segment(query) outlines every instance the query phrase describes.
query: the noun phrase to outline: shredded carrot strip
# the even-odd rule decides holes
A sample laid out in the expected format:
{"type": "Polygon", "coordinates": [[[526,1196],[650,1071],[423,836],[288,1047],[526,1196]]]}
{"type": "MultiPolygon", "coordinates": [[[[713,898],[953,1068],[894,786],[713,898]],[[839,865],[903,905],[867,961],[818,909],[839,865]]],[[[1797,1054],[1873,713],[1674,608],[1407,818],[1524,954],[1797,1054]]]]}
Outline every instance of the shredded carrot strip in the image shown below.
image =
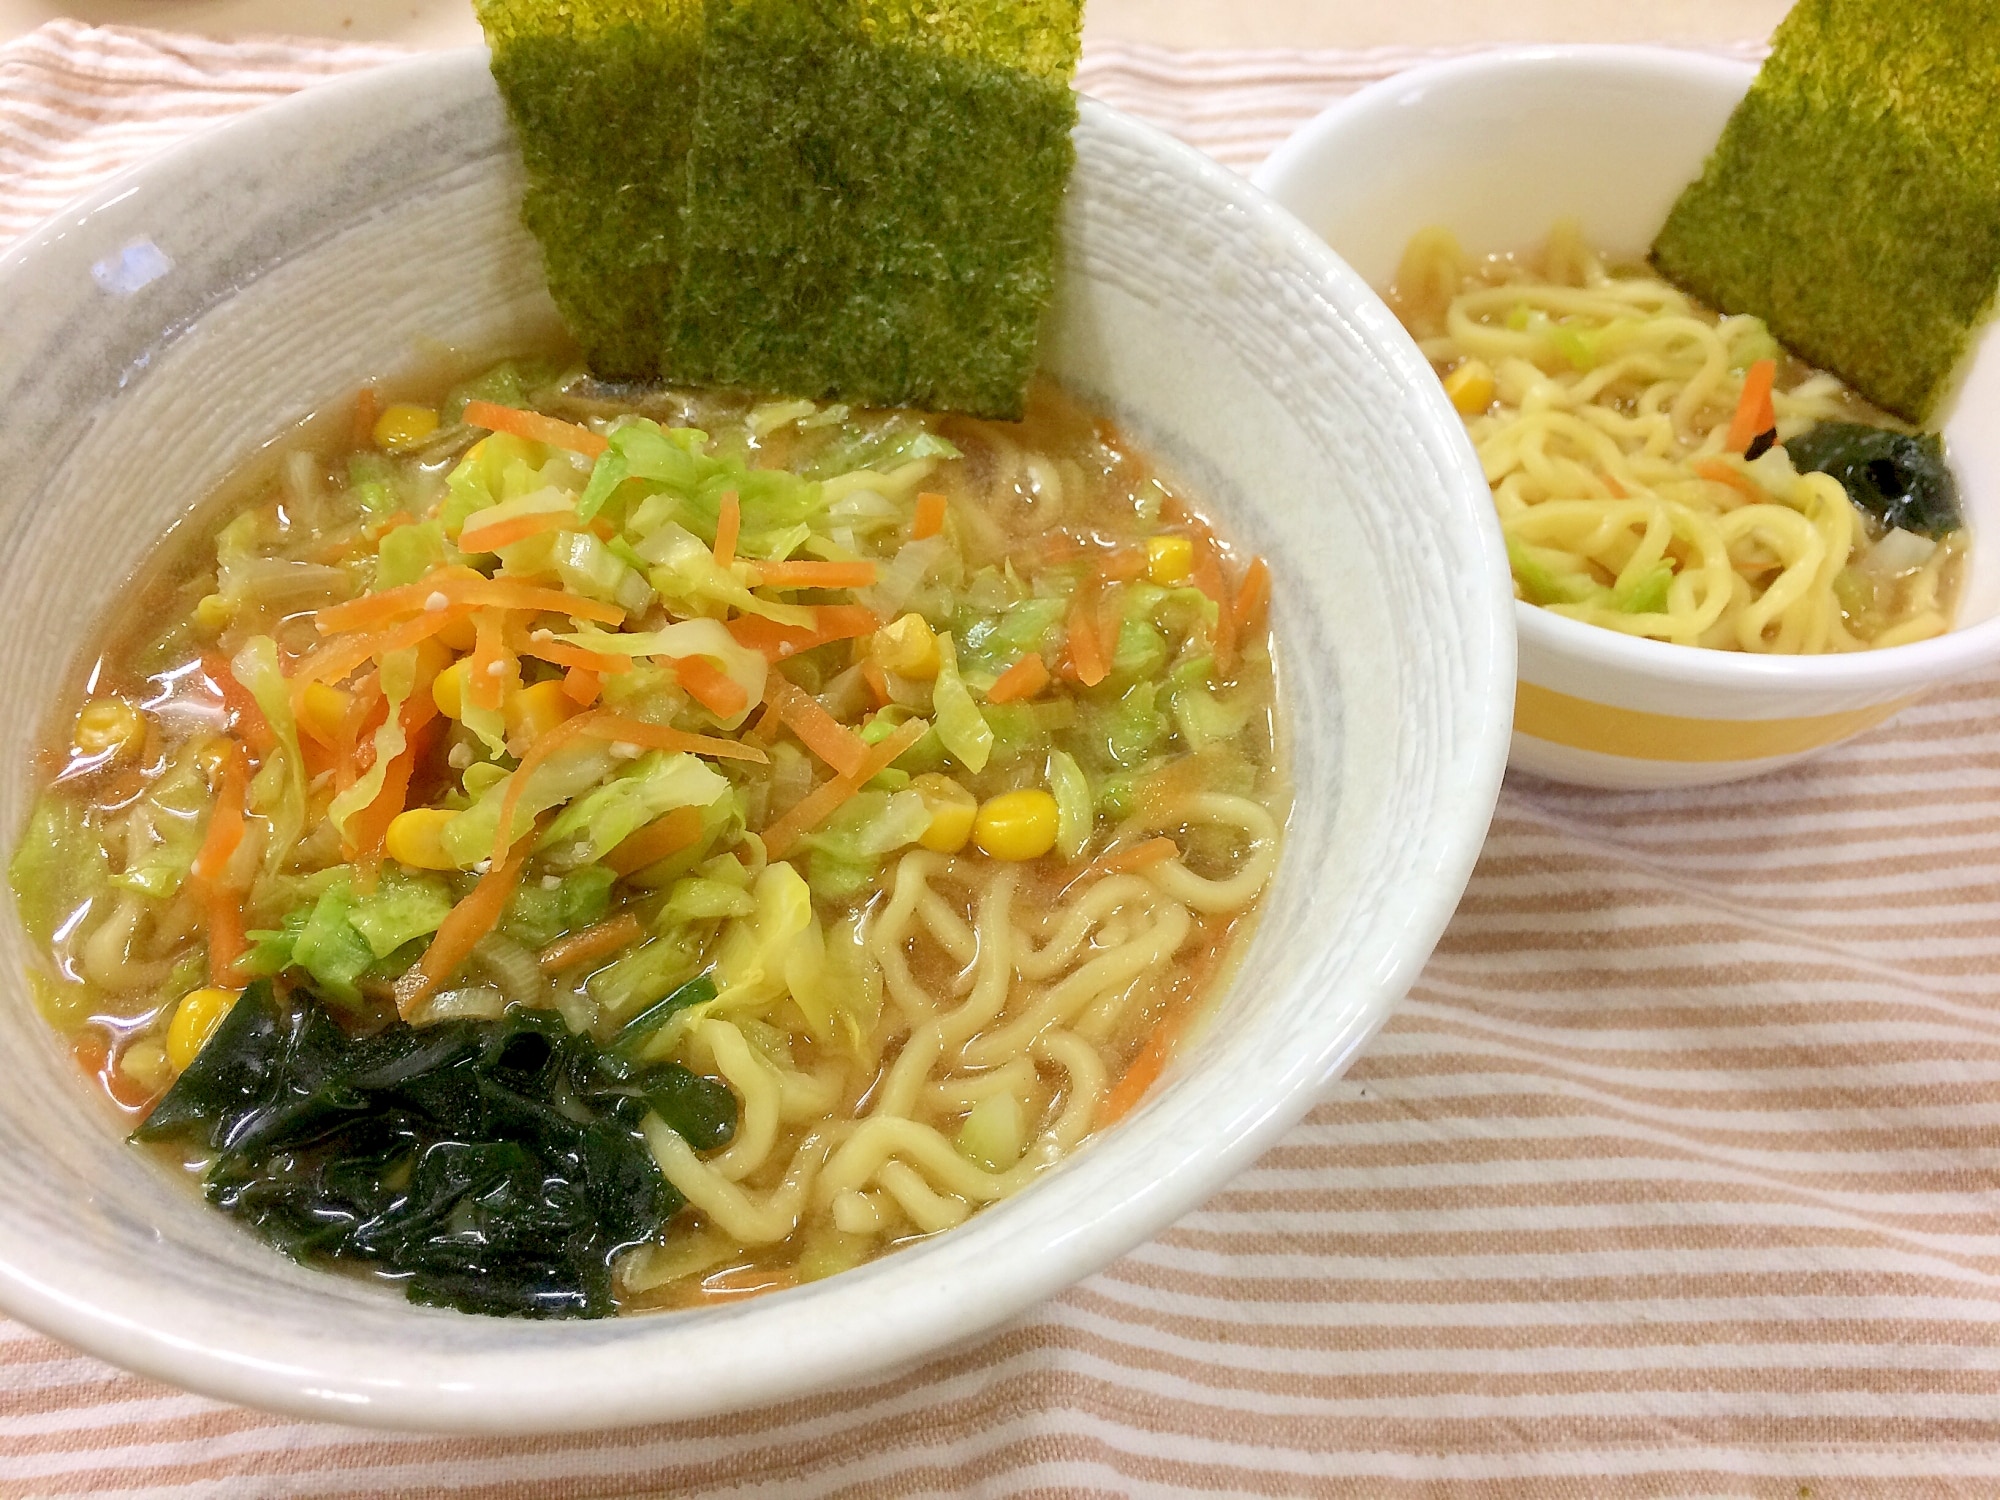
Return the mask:
{"type": "Polygon", "coordinates": [[[207,930],[211,982],[221,987],[233,983],[235,965],[247,949],[241,905],[242,893],[230,888],[223,879],[226,866],[241,843],[245,829],[248,774],[242,748],[232,739],[227,745],[209,826],[190,870],[202,897],[207,930]]]}
{"type": "Polygon", "coordinates": [[[853,775],[839,774],[816,788],[763,831],[762,836],[769,858],[780,859],[790,852],[796,841],[849,800],[866,783],[924,737],[930,726],[925,719],[910,718],[887,738],[871,748],[865,760],[853,775]]]}
{"type": "Polygon", "coordinates": [[[741,522],[740,502],[736,491],[729,491],[721,498],[714,549],[714,558],[719,567],[727,569],[733,565],[741,522]]]}
{"type": "Polygon", "coordinates": [[[332,635],[385,624],[400,617],[425,613],[450,613],[428,610],[433,596],[442,596],[447,606],[557,613],[598,623],[621,624],[625,613],[615,606],[557,590],[537,587],[505,579],[488,579],[465,567],[442,567],[418,582],[385,590],[317,611],[314,622],[322,635],[332,635]]]}
{"type": "Polygon", "coordinates": [[[582,667],[570,667],[563,678],[563,692],[569,699],[583,707],[587,707],[597,701],[601,693],[601,680],[598,672],[582,667]]]}
{"type": "Polygon", "coordinates": [[[518,676],[518,664],[504,642],[504,622],[498,614],[485,612],[475,616],[475,645],[466,674],[465,689],[475,704],[490,711],[502,708],[509,677],[518,676]]]}
{"type": "Polygon", "coordinates": [[[875,562],[865,560],[846,562],[800,560],[796,561],[757,562],[752,565],[760,585],[794,588],[860,588],[872,586],[876,582],[878,570],[875,562]]]}
{"type": "Polygon", "coordinates": [[[544,972],[552,974],[566,968],[605,957],[638,940],[645,932],[637,916],[628,912],[601,922],[552,942],[537,954],[537,962],[544,972]]]}
{"type": "Polygon", "coordinates": [[[1113,1124],[1131,1110],[1158,1079],[1171,1059],[1177,1041],[1187,1019],[1188,1010],[1184,1007],[1171,1013],[1157,1025],[1141,1051],[1118,1082],[1105,1097],[1099,1111],[1098,1122],[1100,1129],[1113,1124]]]}
{"type": "Polygon", "coordinates": [[[1235,656],[1235,623],[1230,597],[1224,581],[1219,554],[1212,535],[1203,527],[1195,531],[1195,558],[1191,580],[1218,608],[1218,619],[1214,630],[1213,647],[1217,667],[1225,677],[1233,671],[1235,656]]]}
{"type": "Polygon", "coordinates": [[[857,605],[820,605],[812,607],[816,624],[810,628],[784,625],[760,616],[744,615],[728,621],[726,627],[739,645],[758,652],[774,662],[827,643],[871,635],[881,623],[872,611],[857,605]]]}
{"type": "Polygon", "coordinates": [[[1629,498],[1629,493],[1614,475],[1605,473],[1600,476],[1601,481],[1612,498],[1622,499],[1629,498]]]}
{"type": "Polygon", "coordinates": [[[768,757],[762,750],[725,738],[690,733],[632,719],[601,709],[565,722],[582,724],[582,731],[594,737],[651,748],[685,752],[717,758],[741,760],[759,764],[768,763],[768,757]]]}
{"type": "Polygon", "coordinates": [[[892,700],[885,669],[871,657],[863,665],[863,678],[870,692],[872,703],[878,708],[887,706],[892,700]]]}
{"type": "Polygon", "coordinates": [[[387,516],[371,520],[364,525],[363,532],[369,539],[378,541],[389,533],[402,527],[416,524],[416,519],[409,511],[400,509],[387,516]]]}
{"type": "Polygon", "coordinates": [[[693,697],[718,718],[729,719],[743,712],[749,705],[748,693],[742,686],[707,658],[696,656],[669,659],[680,683],[693,697]]]}
{"type": "Polygon", "coordinates": [[[1762,502],[1766,496],[1751,479],[1733,466],[1718,458],[1711,457],[1694,462],[1691,467],[1698,476],[1707,480],[1727,486],[1737,491],[1753,502],[1762,502]]]}
{"type": "Polygon", "coordinates": [[[602,862],[620,876],[630,875],[691,846],[701,835],[703,824],[701,810],[692,806],[672,810],[629,836],[604,856],[602,862]]]}
{"type": "Polygon", "coordinates": [[[386,767],[383,785],[374,802],[349,819],[344,850],[350,859],[363,859],[380,855],[385,843],[388,825],[405,809],[410,782],[418,765],[431,753],[444,725],[427,684],[422,684],[405,705],[401,714],[407,746],[386,767]]]}
{"type": "Polygon", "coordinates": [[[216,652],[205,652],[201,658],[202,670],[221,698],[225,711],[232,716],[234,731],[252,751],[261,756],[277,745],[276,737],[255,698],[235,677],[228,660],[216,652]]]}
{"type": "Polygon", "coordinates": [[[1094,568],[1079,584],[1071,600],[1066,622],[1069,658],[1077,680],[1087,686],[1095,686],[1108,675],[1108,664],[1103,655],[1098,631],[1097,606],[1101,590],[1101,580],[1094,568]]]}
{"type": "Polygon", "coordinates": [[[633,663],[630,657],[593,651],[554,639],[538,638],[538,633],[530,633],[510,643],[517,654],[530,656],[559,665],[576,668],[603,675],[612,675],[631,670],[633,663]]]}
{"type": "Polygon", "coordinates": [[[1181,850],[1171,838],[1160,836],[1135,844],[1112,849],[1075,871],[1065,883],[1065,887],[1092,876],[1101,877],[1144,869],[1179,856],[1181,850]]]}
{"type": "Polygon", "coordinates": [[[466,403],[461,419],[468,425],[504,433],[580,453],[593,458],[602,454],[609,446],[605,438],[585,428],[538,413],[503,406],[481,400],[474,400],[466,403]]]}
{"type": "Polygon", "coordinates": [[[846,775],[854,774],[866,760],[869,748],[859,735],[836,719],[813,697],[783,677],[773,674],[767,684],[767,699],[783,721],[806,747],[837,772],[846,775]]]}
{"type": "Polygon", "coordinates": [[[910,535],[913,540],[922,540],[938,535],[942,530],[947,514],[947,501],[944,495],[934,492],[926,492],[918,494],[910,535]]]}
{"type": "Polygon", "coordinates": [[[571,528],[577,524],[574,513],[563,511],[548,511],[510,517],[461,533],[457,546],[467,554],[493,552],[543,532],[571,528]]]}
{"type": "Polygon", "coordinates": [[[532,839],[530,834],[492,868],[444,918],[419,964],[397,986],[398,1013],[407,1018],[413,1009],[464,964],[479,941],[498,925],[527,860],[532,839]]]}
{"type": "Polygon", "coordinates": [[[1236,639],[1240,642],[1251,639],[1262,630],[1270,599],[1271,577],[1268,565],[1262,557],[1252,558],[1239,585],[1234,605],[1236,639]]]}
{"type": "Polygon", "coordinates": [[[336,790],[344,793],[373,761],[374,747],[371,739],[364,741],[387,715],[387,705],[380,686],[379,673],[372,672],[357,685],[336,734],[335,752],[336,790]],[[357,749],[365,749],[367,759],[364,765],[357,749]]]}
{"type": "Polygon", "coordinates": [[[450,611],[428,612],[374,634],[354,636],[322,645],[295,664],[290,675],[292,701],[295,717],[299,714],[306,686],[315,681],[338,683],[363,663],[414,646],[446,629],[459,616],[450,611]]]}
{"type": "Polygon", "coordinates": [[[1776,427],[1772,397],[1776,368],[1775,359],[1766,358],[1755,361],[1745,372],[1739,402],[1726,435],[1724,447],[1728,452],[1744,454],[1758,435],[1776,427]]]}
{"type": "Polygon", "coordinates": [[[1115,662],[1124,616],[1125,590],[1123,584],[1109,583],[1101,591],[1097,606],[1097,627],[1102,656],[1107,665],[1115,662]]]}
{"type": "Polygon", "coordinates": [[[536,739],[521,757],[509,780],[499,811],[493,857],[497,860],[511,844],[514,820],[531,775],[560,747],[583,734],[594,712],[586,712],[565,720],[536,739]]]}
{"type": "Polygon", "coordinates": [[[373,430],[380,413],[379,396],[373,387],[364,385],[357,392],[354,400],[350,433],[351,446],[358,448],[372,445],[373,430]]]}
{"type": "Polygon", "coordinates": [[[1143,548],[1135,546],[1120,546],[1112,549],[1104,555],[1099,565],[1104,577],[1119,581],[1131,581],[1147,571],[1148,561],[1146,552],[1143,548]]]}
{"type": "Polygon", "coordinates": [[[993,684],[985,695],[988,702],[999,704],[1033,697],[1047,687],[1051,679],[1047,666],[1040,654],[1031,652],[1009,667],[993,684]]]}

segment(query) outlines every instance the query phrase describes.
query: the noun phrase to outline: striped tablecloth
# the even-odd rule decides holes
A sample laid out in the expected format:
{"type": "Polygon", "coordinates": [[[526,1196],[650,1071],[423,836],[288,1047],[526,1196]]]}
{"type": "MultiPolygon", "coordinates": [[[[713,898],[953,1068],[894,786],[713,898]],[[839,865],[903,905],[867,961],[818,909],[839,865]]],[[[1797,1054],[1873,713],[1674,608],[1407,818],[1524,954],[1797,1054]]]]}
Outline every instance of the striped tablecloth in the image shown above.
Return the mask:
{"type": "MultiPolygon", "coordinates": [[[[1395,1020],[1313,1114],[1251,1172],[1156,1241],[976,1347],[892,1381],[723,1419],[610,1434],[504,1442],[383,1435],[279,1419],[172,1392],[0,1323],[0,1496],[1058,1495],[1659,1496],[2000,1495],[2000,789],[2000,676],[1941,693],[1864,739],[1791,773],[1712,791],[1612,796],[1510,781],[1482,861],[1442,947],[1395,1020]]],[[[107,173],[209,122],[388,55],[378,50],[280,42],[230,44],[58,23],[0,49],[0,241],[107,173]]],[[[1413,60],[1412,54],[1184,53],[1106,46],[1085,58],[1084,87],[1246,168],[1325,101],[1413,60]]]]}

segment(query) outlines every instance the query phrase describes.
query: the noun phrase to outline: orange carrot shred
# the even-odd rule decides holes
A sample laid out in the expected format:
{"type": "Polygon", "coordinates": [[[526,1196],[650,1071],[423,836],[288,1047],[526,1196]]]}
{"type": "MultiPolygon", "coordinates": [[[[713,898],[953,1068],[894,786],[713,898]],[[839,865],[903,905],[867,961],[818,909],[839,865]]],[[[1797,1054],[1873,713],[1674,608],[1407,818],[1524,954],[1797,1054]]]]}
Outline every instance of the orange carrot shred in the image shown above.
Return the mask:
{"type": "Polygon", "coordinates": [[[814,789],[790,809],[761,832],[769,859],[783,859],[799,839],[854,796],[862,786],[922,739],[930,726],[925,719],[912,718],[871,749],[853,775],[839,774],[814,789]]]}
{"type": "Polygon", "coordinates": [[[245,831],[248,775],[242,747],[231,739],[227,744],[208,828],[190,871],[202,898],[206,924],[211,983],[221,986],[233,985],[235,965],[247,949],[242,912],[242,893],[229,887],[223,879],[227,864],[240,845],[245,831]]]}
{"type": "Polygon", "coordinates": [[[888,706],[892,699],[885,669],[871,657],[863,663],[863,679],[869,690],[873,704],[877,708],[888,706]]]}
{"type": "Polygon", "coordinates": [[[672,810],[629,836],[603,857],[603,863],[620,876],[633,874],[693,845],[701,836],[703,821],[701,809],[693,807],[683,807],[672,810]]]}
{"type": "Polygon", "coordinates": [[[1721,459],[1712,457],[1695,461],[1691,466],[1694,472],[1701,478],[1730,487],[1740,493],[1751,502],[1762,502],[1766,497],[1753,480],[1736,468],[1721,459]]]}
{"type": "Polygon", "coordinates": [[[461,532],[457,544],[464,553],[490,553],[543,532],[575,527],[576,515],[567,511],[545,511],[510,517],[461,532]]]}
{"type": "Polygon", "coordinates": [[[764,764],[769,757],[759,748],[721,737],[696,734],[632,719],[599,708],[565,723],[581,723],[583,733],[599,738],[651,748],[764,764]]]}
{"type": "Polygon", "coordinates": [[[601,693],[601,679],[598,673],[590,669],[577,666],[568,669],[563,680],[563,693],[572,701],[586,708],[596,702],[601,693]]]}
{"type": "Polygon", "coordinates": [[[234,731],[252,751],[262,756],[277,744],[276,736],[252,694],[235,677],[229,661],[218,652],[206,652],[201,657],[202,673],[215,688],[222,701],[225,711],[232,716],[234,731]]]}
{"type": "Polygon", "coordinates": [[[1123,625],[1125,591],[1122,584],[1110,583],[1105,586],[1100,593],[1097,605],[1097,629],[1102,656],[1107,665],[1114,662],[1123,625]]]}
{"type": "Polygon", "coordinates": [[[1108,663],[1103,656],[1098,628],[1097,608],[1101,587],[1099,574],[1094,569],[1079,584],[1071,600],[1066,622],[1069,658],[1077,680],[1086,686],[1095,686],[1108,675],[1108,663]]]}
{"type": "Polygon", "coordinates": [[[617,624],[624,620],[624,611],[615,606],[558,590],[533,586],[506,579],[488,579],[467,567],[443,567],[416,583],[388,589],[317,611],[314,623],[323,636],[385,624],[400,617],[429,613],[451,614],[450,606],[555,613],[598,623],[617,624]],[[442,596],[448,608],[438,612],[428,609],[434,596],[442,596]]]}
{"type": "Polygon", "coordinates": [[[1233,671],[1235,655],[1235,620],[1222,572],[1219,555],[1212,535],[1202,528],[1195,535],[1195,559],[1191,577],[1193,583],[1218,607],[1218,618],[1214,630],[1213,649],[1218,669],[1226,676],[1233,671]]]}
{"type": "Polygon", "coordinates": [[[363,385],[357,392],[354,400],[350,433],[351,445],[357,448],[371,445],[373,430],[380,413],[379,393],[371,386],[363,385]]]}
{"type": "Polygon", "coordinates": [[[1754,361],[1745,372],[1739,401],[1725,438],[1725,450],[1743,455],[1760,434],[1775,429],[1775,417],[1772,398],[1776,369],[1775,359],[1765,358],[1754,361]]]}
{"type": "Polygon", "coordinates": [[[704,656],[696,656],[669,659],[679,682],[701,705],[722,720],[734,718],[749,706],[749,697],[744,687],[704,656]]]}
{"type": "Polygon", "coordinates": [[[1065,888],[1089,877],[1101,877],[1144,869],[1180,856],[1180,848],[1171,838],[1160,836],[1139,843],[1111,849],[1075,871],[1065,883],[1065,888]]]}
{"type": "Polygon", "coordinates": [[[871,586],[876,582],[878,570],[875,562],[866,560],[847,562],[801,560],[797,561],[761,562],[752,563],[759,585],[792,588],[862,588],[871,586]]]}
{"type": "Polygon", "coordinates": [[[406,1020],[414,1008],[463,965],[479,941],[498,925],[522,873],[533,841],[532,831],[488,871],[445,917],[419,963],[395,986],[398,1011],[406,1020]]]}
{"type": "Polygon", "coordinates": [[[608,956],[636,941],[643,935],[644,929],[636,915],[627,912],[558,939],[544,947],[537,955],[537,962],[545,973],[553,974],[561,970],[608,956]]]}
{"type": "Polygon", "coordinates": [[[1148,568],[1147,552],[1142,548],[1135,546],[1120,546],[1105,553],[1099,565],[1105,578],[1121,581],[1129,581],[1142,575],[1148,568]]]}
{"type": "Polygon", "coordinates": [[[1187,1013],[1185,1009],[1172,1012],[1157,1025],[1139,1054],[1106,1096],[1099,1110],[1098,1123],[1100,1129],[1113,1124],[1131,1110],[1164,1072],[1185,1022],[1187,1013]]]}
{"type": "Polygon", "coordinates": [[[530,656],[559,665],[581,669],[602,675],[612,675],[631,670],[633,663],[631,657],[594,651],[552,638],[537,638],[537,633],[525,633],[517,639],[510,639],[510,645],[518,655],[530,656]]]}
{"type": "Polygon", "coordinates": [[[856,732],[839,722],[812,696],[781,676],[773,674],[767,683],[767,699],[785,723],[805,746],[839,774],[853,775],[866,760],[869,748],[856,732]]]}
{"type": "Polygon", "coordinates": [[[1268,608],[1271,588],[1271,577],[1268,565],[1262,557],[1256,557],[1250,562],[1240,583],[1234,605],[1236,637],[1238,641],[1249,640],[1261,631],[1268,608]]]}
{"type": "Polygon", "coordinates": [[[1039,653],[1031,652],[1010,666],[993,684],[985,695],[988,702],[1000,704],[1033,697],[1047,687],[1051,679],[1047,666],[1039,653]]]}
{"type": "Polygon", "coordinates": [[[538,413],[503,406],[481,400],[474,400],[466,403],[461,419],[468,425],[504,433],[580,453],[592,458],[601,455],[609,446],[605,438],[585,428],[538,413]]]}
{"type": "Polygon", "coordinates": [[[509,679],[518,676],[518,665],[504,643],[502,618],[496,613],[484,612],[475,617],[476,637],[465,680],[465,690],[476,705],[490,711],[499,710],[503,704],[509,679]]]}
{"type": "Polygon", "coordinates": [[[741,522],[741,508],[736,491],[728,491],[721,498],[714,548],[714,558],[719,567],[729,569],[734,563],[741,522]]]}
{"type": "Polygon", "coordinates": [[[872,634],[881,624],[873,612],[860,605],[820,605],[812,607],[815,623],[811,628],[785,625],[761,616],[745,615],[729,620],[726,627],[739,645],[758,652],[775,663],[803,651],[839,640],[860,638],[872,634]]]}
{"type": "Polygon", "coordinates": [[[910,535],[912,540],[922,540],[938,535],[942,530],[947,514],[947,501],[944,495],[934,492],[926,492],[918,494],[910,535]]]}

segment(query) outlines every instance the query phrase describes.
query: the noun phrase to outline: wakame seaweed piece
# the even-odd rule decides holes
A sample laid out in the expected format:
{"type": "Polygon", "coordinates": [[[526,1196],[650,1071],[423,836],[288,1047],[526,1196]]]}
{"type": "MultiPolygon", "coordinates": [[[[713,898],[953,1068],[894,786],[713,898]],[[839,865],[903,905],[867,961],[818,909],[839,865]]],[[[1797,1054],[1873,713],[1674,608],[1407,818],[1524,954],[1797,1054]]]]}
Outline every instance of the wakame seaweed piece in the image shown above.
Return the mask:
{"type": "Polygon", "coordinates": [[[1798,356],[1838,373],[1873,402],[1917,424],[1928,420],[2000,283],[2000,40],[1990,7],[1924,0],[1888,7],[1863,0],[1800,0],[1775,32],[1771,55],[1733,115],[1699,179],[1681,194],[1651,251],[1660,272],[1723,312],[1756,314],[1798,356]]]}
{"type": "Polygon", "coordinates": [[[1887,528],[1899,528],[1939,539],[1963,524],[1956,483],[1946,461],[1942,439],[1934,434],[1907,434],[1856,423],[1822,422],[1784,445],[1796,470],[1825,472],[1839,481],[1853,502],[1887,528]]]}
{"type": "Polygon", "coordinates": [[[491,48],[493,72],[520,142],[527,178],[522,218],[540,243],[550,291],[595,373],[608,378],[645,379],[657,376],[682,255],[680,225],[698,80],[703,0],[474,0],[491,48]]]}
{"type": "Polygon", "coordinates": [[[949,0],[919,8],[887,0],[708,0],[699,107],[688,159],[683,268],[666,371],[674,380],[796,395],[1019,417],[1052,289],[1058,217],[1073,158],[1074,97],[1070,89],[1081,16],[1080,0],[949,0]]]}
{"type": "Polygon", "coordinates": [[[725,1144],[735,1130],[735,1101],[726,1086],[669,1063],[636,1070],[546,1012],[515,1011],[498,1021],[453,1021],[422,1029],[396,1023],[366,1038],[347,1036],[316,996],[300,990],[281,1002],[264,981],[251,986],[134,1137],[190,1136],[218,1153],[204,1180],[210,1201],[300,1260],[325,1257],[364,1263],[403,1278],[410,1299],[484,1313],[536,1316],[601,1316],[613,1310],[610,1266],[619,1251],[649,1239],[682,1204],[645,1145],[641,1127],[651,1108],[702,1150],[725,1144]]]}

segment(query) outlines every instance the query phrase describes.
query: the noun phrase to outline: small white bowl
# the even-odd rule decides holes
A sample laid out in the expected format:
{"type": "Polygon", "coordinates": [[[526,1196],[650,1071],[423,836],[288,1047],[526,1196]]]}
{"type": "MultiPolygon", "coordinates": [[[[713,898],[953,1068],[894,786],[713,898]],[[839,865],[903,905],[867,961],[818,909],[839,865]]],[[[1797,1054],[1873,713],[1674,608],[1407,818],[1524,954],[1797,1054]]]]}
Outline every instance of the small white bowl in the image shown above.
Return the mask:
{"type": "MultiPolygon", "coordinates": [[[[0,1308],[127,1367],[238,1402],[363,1424],[510,1434],[686,1418],[856,1382],[992,1327],[1130,1249],[1202,1200],[1298,1119],[1389,1013],[1443,931],[1484,837],[1504,763],[1514,667],[1510,593],[1497,523],[1462,427],[1388,309],[1321,243],[1235,175],[1161,135],[1086,100],[1063,230],[1063,279],[1045,356],[1054,374],[1113,414],[1213,505],[1228,533],[1270,558],[1296,810],[1255,940],[1206,1030],[1134,1115],[1015,1198],[928,1242],[817,1284],[717,1309],[587,1323],[527,1323],[415,1308],[382,1287],[295,1266],[214,1212],[127,1145],[32,1007],[19,974],[32,957],[17,923],[1,931],[0,1308]]],[[[34,789],[32,729],[106,608],[164,530],[273,433],[409,358],[419,337],[490,347],[551,315],[534,246],[517,223],[518,160],[480,51],[423,58],[314,90],[195,141],[110,186],[0,259],[0,698],[0,828],[19,830],[34,789]]]]}
{"type": "MultiPolygon", "coordinates": [[[[1558,218],[1575,217],[1598,245],[1620,256],[1642,257],[1681,189],[1696,176],[1755,72],[1748,64],[1655,47],[1553,47],[1506,50],[1412,70],[1360,92],[1307,124],[1267,161],[1254,179],[1332,245],[1372,286],[1386,286],[1409,236],[1428,225],[1444,224],[1476,255],[1538,244],[1558,218]]],[[[1771,657],[1686,647],[1629,637],[1517,601],[1520,672],[1511,765],[1553,779],[1602,786],[1643,788],[1721,782],[1768,771],[1876,725],[1926,690],[2000,660],[2000,426],[2000,342],[1988,332],[1943,425],[1974,541],[1955,630],[1932,641],[1845,656],[1771,657]]]]}

